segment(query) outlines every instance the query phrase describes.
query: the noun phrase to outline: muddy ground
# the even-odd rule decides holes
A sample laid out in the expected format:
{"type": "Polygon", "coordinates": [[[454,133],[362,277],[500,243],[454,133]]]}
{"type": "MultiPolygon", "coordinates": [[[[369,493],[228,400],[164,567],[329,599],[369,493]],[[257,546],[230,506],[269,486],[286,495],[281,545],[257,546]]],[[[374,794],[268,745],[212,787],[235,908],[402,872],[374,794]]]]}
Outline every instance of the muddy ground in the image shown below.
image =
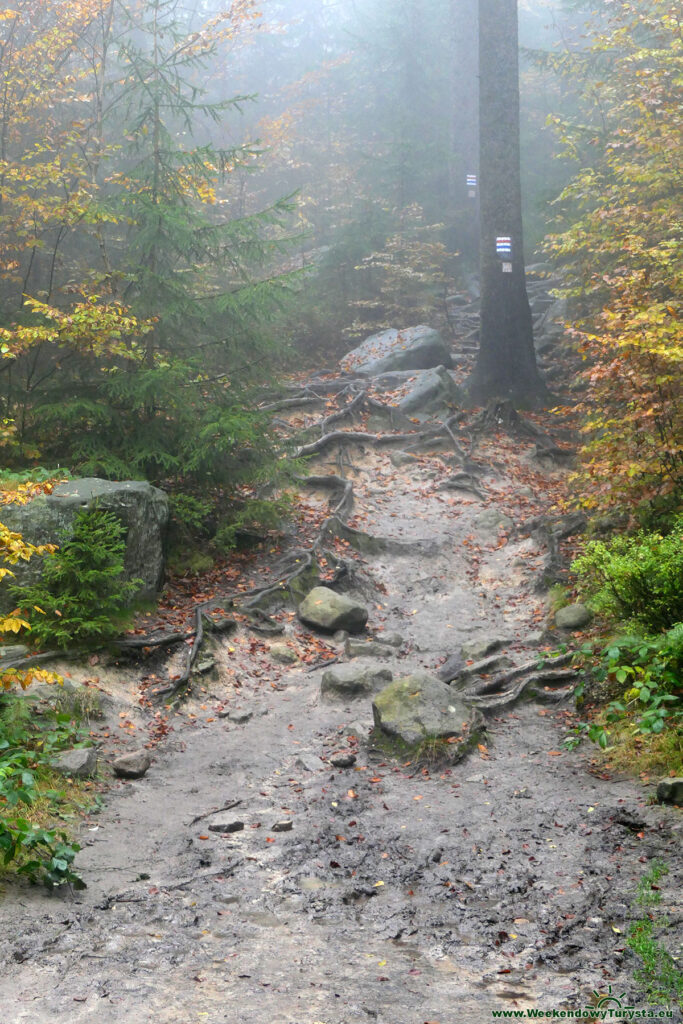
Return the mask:
{"type": "MultiPolygon", "coordinates": [[[[89,888],[74,895],[6,884],[0,904],[0,1018],[4,1024],[122,1024],[222,1022],[229,1024],[449,1024],[489,1022],[494,1010],[580,1008],[608,990],[633,1006],[646,1006],[634,983],[635,958],[625,946],[636,885],[655,856],[675,867],[681,834],[680,811],[652,804],[652,790],[631,779],[600,777],[592,749],[564,750],[574,702],[565,690],[488,714],[486,743],[460,763],[391,762],[367,746],[373,718],[369,700],[328,705],[320,700],[321,665],[278,665],[269,654],[270,640],[243,627],[237,634],[212,642],[216,668],[195,680],[188,698],[170,718],[171,732],[155,748],[153,766],[143,780],[111,783],[104,808],[81,823],[79,864],[89,888]],[[341,751],[356,753],[355,765],[333,769],[328,758],[341,751]],[[243,830],[219,834],[211,826],[240,821],[243,830]],[[272,829],[291,821],[291,831],[272,829]]],[[[533,443],[486,441],[477,452],[477,493],[440,487],[454,466],[447,448],[402,461],[387,450],[352,446],[346,472],[357,484],[352,523],[372,535],[410,541],[356,560],[353,587],[370,607],[370,633],[399,632],[405,642],[393,657],[371,660],[399,675],[414,667],[435,668],[464,643],[499,638],[516,665],[560,640],[547,635],[547,599],[536,587],[546,553],[524,524],[548,505],[562,472],[533,461],[533,443]]],[[[149,667],[90,665],[69,669],[74,680],[97,677],[109,718],[97,724],[103,762],[113,753],[112,735],[132,748],[140,745],[152,712],[139,706],[140,684],[149,667]]],[[[662,881],[663,907],[675,931],[683,916],[676,870],[662,881]]],[[[285,607],[276,613],[292,649],[309,652],[311,639],[285,607]]],[[[316,472],[339,471],[336,449],[317,458],[316,472]]],[[[314,492],[306,495],[313,521],[330,495],[314,492]]],[[[342,645],[327,639],[322,653],[345,661],[342,645]]],[[[265,575],[270,557],[266,546],[260,559],[265,575]]]]}

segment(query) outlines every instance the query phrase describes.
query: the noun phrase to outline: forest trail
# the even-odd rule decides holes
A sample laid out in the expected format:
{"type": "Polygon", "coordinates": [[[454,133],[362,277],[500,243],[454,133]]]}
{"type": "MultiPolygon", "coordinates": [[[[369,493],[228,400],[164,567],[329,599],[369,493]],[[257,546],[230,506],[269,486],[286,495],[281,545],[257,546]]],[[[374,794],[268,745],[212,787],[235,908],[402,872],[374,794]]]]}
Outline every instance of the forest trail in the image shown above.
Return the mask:
{"type": "MultiPolygon", "coordinates": [[[[0,905],[2,1024],[195,1024],[449,1024],[490,1022],[493,1011],[582,1007],[608,988],[638,1005],[625,941],[635,888],[651,857],[666,855],[681,837],[675,810],[648,804],[649,793],[633,780],[602,777],[590,763],[591,748],[569,752],[562,747],[573,706],[570,690],[539,689],[537,697],[488,711],[486,742],[457,764],[391,762],[367,745],[372,719],[370,698],[326,704],[319,695],[324,660],[346,660],[343,644],[315,637],[286,609],[273,613],[288,645],[304,659],[285,667],[271,655],[272,640],[242,624],[235,635],[212,640],[215,667],[196,680],[143,780],[112,784],[103,810],[82,823],[80,868],[89,886],[83,894],[46,896],[40,889],[7,888],[0,905]],[[329,759],[340,752],[355,755],[351,767],[334,767],[329,759]],[[215,828],[238,820],[244,829],[220,834],[215,828]],[[291,821],[288,832],[272,826],[291,821]]],[[[396,678],[417,667],[433,671],[466,643],[484,653],[493,641],[515,666],[533,660],[544,640],[546,603],[536,585],[548,552],[527,523],[546,511],[563,471],[536,457],[534,439],[483,434],[464,460],[448,437],[425,441],[419,454],[362,442],[326,448],[314,459],[315,474],[342,473],[354,483],[355,503],[347,523],[384,543],[370,544],[375,553],[353,554],[346,533],[330,543],[351,568],[350,589],[370,607],[369,633],[376,638],[396,632],[404,643],[389,656],[354,659],[352,663],[390,669],[396,678]]],[[[111,696],[110,715],[100,731],[104,751],[116,717],[128,722],[131,747],[152,714],[139,706],[140,670],[98,666],[100,684],[111,696]]],[[[302,490],[301,531],[316,530],[328,515],[329,490],[302,490]]],[[[682,914],[674,881],[664,879],[662,893],[671,920],[682,914]]],[[[267,549],[248,564],[253,579],[265,579],[274,559],[267,549]]],[[[288,410],[286,422],[301,427],[309,411],[288,410]]],[[[357,426],[376,430],[367,415],[357,426]]]]}

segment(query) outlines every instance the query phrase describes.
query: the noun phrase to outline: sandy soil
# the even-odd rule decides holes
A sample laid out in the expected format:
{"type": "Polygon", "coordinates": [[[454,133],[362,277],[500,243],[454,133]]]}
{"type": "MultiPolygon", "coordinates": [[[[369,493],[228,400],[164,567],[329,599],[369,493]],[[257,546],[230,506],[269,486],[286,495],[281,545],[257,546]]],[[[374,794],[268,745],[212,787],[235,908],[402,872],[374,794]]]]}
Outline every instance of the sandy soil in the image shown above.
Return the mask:
{"type": "MultiPolygon", "coordinates": [[[[319,699],[321,669],[275,665],[264,639],[244,631],[215,645],[216,669],[196,683],[144,780],[113,783],[103,811],[82,823],[80,865],[89,889],[74,896],[8,885],[0,902],[0,1018],[4,1024],[165,1024],[356,1024],[486,1024],[495,1010],[580,1008],[608,990],[632,1006],[646,1006],[633,981],[635,959],[625,946],[635,888],[652,858],[661,856],[675,868],[681,833],[680,811],[650,804],[651,791],[628,779],[601,778],[591,765],[592,749],[564,750],[570,699],[521,703],[489,717],[486,745],[455,765],[386,762],[366,745],[373,718],[369,701],[328,705],[319,699]],[[326,759],[342,749],[357,753],[353,767],[335,770],[326,759]],[[241,820],[244,830],[221,835],[209,826],[241,820]],[[241,724],[222,716],[228,711],[252,715],[241,724]],[[290,832],[272,829],[291,820],[290,832]]],[[[481,470],[484,501],[470,493],[440,490],[448,455],[433,453],[397,470],[387,453],[353,450],[357,498],[354,523],[369,533],[412,541],[405,549],[366,558],[358,569],[374,632],[399,631],[406,641],[396,656],[379,662],[397,675],[415,667],[434,668],[464,642],[504,636],[507,655],[521,664],[539,648],[546,610],[534,583],[545,553],[524,532],[523,519],[542,508],[543,473],[530,465],[521,445],[513,474],[508,450],[481,470]],[[515,521],[503,532],[477,518],[494,507],[515,521]]],[[[139,680],[127,671],[102,671],[102,684],[112,693],[112,713],[134,705],[139,680]]],[[[662,883],[663,904],[674,930],[683,917],[675,869],[662,883]]],[[[301,649],[304,631],[285,611],[286,639],[301,649]]]]}

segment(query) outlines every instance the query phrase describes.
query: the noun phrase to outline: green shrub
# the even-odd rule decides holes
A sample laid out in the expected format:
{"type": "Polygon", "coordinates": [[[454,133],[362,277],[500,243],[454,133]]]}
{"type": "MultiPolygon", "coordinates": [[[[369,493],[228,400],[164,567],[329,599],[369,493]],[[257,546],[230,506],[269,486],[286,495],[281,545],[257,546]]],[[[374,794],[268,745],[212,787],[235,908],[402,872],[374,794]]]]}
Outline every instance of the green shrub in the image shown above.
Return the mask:
{"type": "Polygon", "coordinates": [[[55,553],[45,556],[42,579],[32,586],[14,587],[13,592],[31,626],[31,640],[39,647],[55,646],[65,648],[73,644],[88,646],[105,642],[121,633],[127,617],[127,606],[141,581],[123,579],[125,543],[123,526],[114,514],[96,508],[81,510],[76,516],[73,535],[55,553]]]}
{"type": "Polygon", "coordinates": [[[580,588],[596,610],[609,616],[625,620],[633,620],[652,632],[666,629],[683,620],[683,516],[678,516],[670,534],[640,532],[632,536],[617,536],[607,543],[593,541],[587,545],[583,555],[572,562],[572,569],[578,576],[580,588]]]}
{"type": "Polygon", "coordinates": [[[211,545],[220,553],[228,553],[238,546],[240,535],[255,535],[260,537],[264,534],[279,527],[283,519],[292,514],[292,497],[286,494],[274,499],[263,499],[251,498],[245,501],[241,508],[233,511],[229,518],[220,523],[211,545]]]}
{"type": "Polygon", "coordinates": [[[664,918],[655,918],[654,911],[662,901],[658,883],[670,872],[667,864],[660,860],[655,860],[649,870],[639,883],[636,902],[640,911],[640,919],[632,924],[628,932],[627,944],[640,960],[641,966],[635,973],[635,979],[642,992],[646,995],[649,1005],[671,1009],[683,1003],[683,975],[675,959],[655,936],[655,930],[668,928],[668,921],[664,918]]]}
{"type": "MultiPolygon", "coordinates": [[[[587,664],[591,665],[591,673],[598,682],[608,681],[623,688],[621,698],[610,702],[601,722],[581,723],[566,743],[573,748],[585,735],[605,750],[610,744],[610,732],[607,726],[627,724],[634,735],[659,735],[667,730],[678,731],[683,719],[683,622],[679,622],[665,633],[657,636],[628,635],[614,640],[598,655],[586,647],[579,651],[574,661],[584,674],[587,664]]],[[[579,691],[583,696],[583,684],[579,691]]]]}
{"type": "Polygon", "coordinates": [[[180,492],[171,495],[170,499],[172,515],[172,525],[179,533],[196,535],[205,532],[206,524],[212,513],[213,509],[211,502],[199,499],[190,494],[180,492]]]}
{"type": "Polygon", "coordinates": [[[84,888],[85,884],[71,866],[81,846],[70,841],[64,832],[35,826],[23,817],[14,817],[20,803],[28,810],[41,796],[37,783],[49,775],[54,754],[82,740],[82,733],[77,724],[70,716],[55,712],[36,719],[31,698],[21,697],[13,693],[0,696],[0,857],[5,866],[15,861],[17,873],[28,876],[32,881],[42,881],[51,888],[66,882],[77,888],[84,888]]]}
{"type": "Polygon", "coordinates": [[[21,860],[17,873],[26,875],[33,881],[41,881],[50,887],[68,883],[77,889],[85,889],[85,883],[71,867],[76,855],[82,849],[78,844],[69,842],[66,833],[33,826],[25,819],[17,819],[11,822],[0,821],[0,852],[6,867],[11,861],[21,860]]]}
{"type": "Polygon", "coordinates": [[[637,731],[643,733],[661,733],[667,726],[676,727],[683,716],[683,621],[663,635],[656,637],[627,636],[611,643],[604,653],[605,671],[625,688],[623,700],[610,703],[609,714],[618,718],[629,713],[636,716],[637,731]]]}

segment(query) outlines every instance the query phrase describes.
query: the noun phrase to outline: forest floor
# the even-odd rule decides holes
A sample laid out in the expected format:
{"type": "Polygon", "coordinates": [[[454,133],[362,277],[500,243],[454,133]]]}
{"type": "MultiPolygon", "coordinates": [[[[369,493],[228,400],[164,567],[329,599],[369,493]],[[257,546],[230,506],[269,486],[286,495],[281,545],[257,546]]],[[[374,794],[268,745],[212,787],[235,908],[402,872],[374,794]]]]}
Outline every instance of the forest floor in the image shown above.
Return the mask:
{"type": "MultiPolygon", "coordinates": [[[[343,644],[311,633],[284,607],[272,612],[285,634],[268,639],[244,621],[231,636],[209,638],[215,667],[198,676],[178,710],[155,712],[149,696],[164,667],[160,654],[139,666],[101,662],[66,668],[75,684],[87,681],[104,693],[105,719],[92,722],[101,757],[154,742],[154,764],[140,781],[109,781],[104,807],[81,822],[79,866],[88,886],[83,893],[54,895],[6,881],[0,904],[0,1018],[4,1024],[195,1024],[460,1024],[486,1024],[496,1011],[581,1009],[608,992],[628,1006],[647,1006],[634,981],[635,959],[626,944],[637,884],[655,857],[671,863],[681,836],[680,811],[652,804],[653,789],[627,777],[612,777],[594,760],[595,748],[564,749],[574,710],[570,692],[554,691],[488,713],[486,741],[460,762],[389,761],[367,744],[373,722],[370,699],[326,704],[319,693],[324,661],[346,660],[343,644]],[[270,654],[273,641],[288,644],[299,660],[285,667],[270,654]],[[334,768],[329,759],[342,751],[356,756],[350,768],[334,768]],[[244,829],[223,834],[215,828],[238,820],[244,829]]],[[[475,490],[444,489],[443,482],[464,460],[441,441],[412,456],[362,442],[345,446],[345,464],[334,444],[314,458],[315,474],[340,473],[355,483],[351,526],[391,541],[375,554],[356,554],[342,537],[334,543],[352,567],[350,589],[370,607],[369,634],[399,633],[404,643],[393,656],[360,660],[401,675],[416,667],[433,671],[464,644],[499,642],[516,665],[564,642],[547,631],[548,601],[537,585],[547,551],[527,523],[553,505],[565,471],[535,457],[535,441],[493,432],[468,451],[465,469],[477,478],[475,490]]],[[[302,490],[297,529],[286,541],[292,548],[325,521],[329,492],[302,490]]],[[[266,545],[241,563],[240,587],[267,581],[280,554],[266,545]]],[[[672,873],[661,881],[662,909],[674,926],[683,920],[680,886],[672,873]]],[[[167,622],[188,610],[192,584],[179,581],[166,597],[167,622]]],[[[304,427],[318,415],[294,411],[287,421],[304,427]]],[[[207,597],[221,593],[216,573],[202,582],[207,597]]],[[[222,586],[236,588],[234,564],[222,586]]]]}

